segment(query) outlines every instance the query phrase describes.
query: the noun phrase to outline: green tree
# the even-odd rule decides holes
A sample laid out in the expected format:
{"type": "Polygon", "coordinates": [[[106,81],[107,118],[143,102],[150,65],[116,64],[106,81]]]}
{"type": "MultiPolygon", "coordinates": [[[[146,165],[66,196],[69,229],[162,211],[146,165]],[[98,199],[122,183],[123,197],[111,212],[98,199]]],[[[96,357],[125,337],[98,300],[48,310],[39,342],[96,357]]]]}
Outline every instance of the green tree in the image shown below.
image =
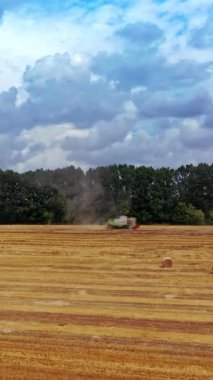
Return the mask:
{"type": "Polygon", "coordinates": [[[0,171],[0,224],[16,224],[22,223],[35,224],[46,223],[45,211],[54,214],[53,223],[63,222],[64,208],[64,204],[62,198],[54,188],[38,186],[33,185],[22,176],[20,174],[9,171],[4,172],[0,171]]]}
{"type": "Polygon", "coordinates": [[[142,166],[135,169],[135,173],[134,190],[132,196],[132,214],[137,217],[138,222],[147,224],[148,223],[152,223],[153,219],[152,214],[152,205],[153,201],[150,190],[154,180],[154,176],[155,172],[153,168],[149,167],[142,166]]]}
{"type": "Polygon", "coordinates": [[[179,202],[174,211],[173,220],[174,224],[193,225],[201,225],[205,223],[205,216],[203,212],[203,211],[196,209],[193,205],[184,203],[185,202],[179,202]]]}
{"type": "Polygon", "coordinates": [[[212,225],[213,225],[213,210],[210,210],[207,215],[207,218],[206,223],[212,225]]]}
{"type": "Polygon", "coordinates": [[[205,214],[207,216],[213,205],[213,165],[212,165],[202,163],[197,166],[190,165],[182,166],[176,170],[175,177],[178,191],[179,201],[192,204],[198,209],[201,209],[205,214]]]}

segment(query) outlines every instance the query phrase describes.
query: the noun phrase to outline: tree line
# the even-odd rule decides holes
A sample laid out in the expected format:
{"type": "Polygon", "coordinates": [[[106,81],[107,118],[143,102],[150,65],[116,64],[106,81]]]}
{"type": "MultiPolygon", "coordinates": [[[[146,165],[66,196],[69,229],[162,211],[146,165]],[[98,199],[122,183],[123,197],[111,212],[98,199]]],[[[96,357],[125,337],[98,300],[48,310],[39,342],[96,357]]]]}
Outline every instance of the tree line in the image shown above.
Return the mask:
{"type": "Polygon", "coordinates": [[[26,223],[31,224],[62,223],[74,224],[91,223],[105,223],[107,219],[123,214],[129,216],[136,216],[139,223],[144,224],[160,223],[165,224],[213,224],[213,165],[202,163],[196,166],[192,165],[181,166],[177,169],[165,168],[155,169],[151,167],[128,165],[126,164],[92,168],[85,172],[80,168],[70,166],[62,169],[50,170],[39,169],[21,174],[16,173],[10,170],[0,171],[0,224],[26,223]]]}

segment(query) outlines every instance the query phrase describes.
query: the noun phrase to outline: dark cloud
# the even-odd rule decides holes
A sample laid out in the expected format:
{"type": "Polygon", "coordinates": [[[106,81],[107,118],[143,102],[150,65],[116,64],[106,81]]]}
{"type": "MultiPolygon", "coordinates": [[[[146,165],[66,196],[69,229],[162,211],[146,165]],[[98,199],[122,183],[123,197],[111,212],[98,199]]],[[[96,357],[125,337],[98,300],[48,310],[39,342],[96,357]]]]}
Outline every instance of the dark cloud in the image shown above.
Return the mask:
{"type": "Polygon", "coordinates": [[[145,55],[138,53],[133,55],[131,51],[128,51],[123,54],[113,54],[101,53],[93,61],[92,69],[100,75],[104,76],[108,80],[113,80],[117,85],[118,89],[129,91],[132,87],[141,86],[147,87],[153,91],[167,91],[176,88],[184,88],[193,86],[197,83],[206,79],[209,77],[208,69],[210,65],[205,63],[201,64],[191,61],[183,61],[173,64],[168,63],[163,56],[145,55]]]}
{"type": "Polygon", "coordinates": [[[209,101],[209,95],[202,90],[198,94],[197,89],[199,83],[206,79],[210,74],[207,70],[210,64],[201,64],[189,61],[181,61],[170,65],[163,56],[159,53],[158,49],[163,34],[156,25],[138,23],[129,25],[118,33],[127,41],[124,52],[119,54],[110,54],[102,53],[93,58],[90,66],[73,65],[68,54],[50,56],[37,61],[34,67],[27,67],[23,77],[23,87],[29,94],[29,99],[17,108],[16,101],[18,90],[14,88],[7,92],[0,94],[0,131],[14,132],[40,125],[56,124],[69,122],[75,124],[79,129],[90,128],[96,123],[113,121],[121,112],[126,101],[133,100],[139,109],[142,118],[169,117],[190,117],[204,114],[209,101]],[[132,96],[131,90],[138,87],[145,88],[144,94],[132,96]],[[141,54],[141,39],[147,43],[147,55],[142,48],[141,54]],[[136,49],[132,50],[131,39],[135,39],[136,49]],[[181,92],[181,97],[176,96],[176,92],[181,92]],[[153,50],[153,40],[156,44],[153,50]],[[191,95],[188,95],[190,89],[191,95]]]}
{"type": "Polygon", "coordinates": [[[130,42],[131,44],[140,46],[141,49],[146,48],[146,50],[148,45],[150,47],[149,48],[157,46],[165,40],[163,32],[157,25],[149,23],[135,22],[137,23],[132,23],[128,24],[123,28],[116,32],[116,36],[117,35],[130,42]]]}
{"type": "Polygon", "coordinates": [[[100,121],[94,124],[87,138],[83,139],[78,137],[68,137],[64,140],[62,144],[62,148],[66,150],[72,150],[85,151],[89,152],[97,150],[101,150],[107,146],[110,146],[116,142],[123,141],[127,135],[134,127],[137,120],[137,113],[134,106],[131,102],[125,105],[122,113],[116,116],[113,120],[109,121],[100,121]]]}
{"type": "Polygon", "coordinates": [[[21,152],[26,146],[25,142],[15,138],[14,135],[11,139],[11,136],[5,135],[0,135],[0,156],[1,168],[7,168],[15,164],[20,161],[21,156],[21,152]]]}
{"type": "Polygon", "coordinates": [[[184,60],[172,64],[167,61],[165,57],[161,54],[160,49],[163,39],[163,32],[157,26],[150,24],[145,24],[139,22],[133,25],[132,24],[116,33],[124,39],[125,47],[123,53],[116,54],[101,53],[94,57],[92,64],[92,69],[98,74],[105,77],[108,80],[112,80],[117,84],[117,88],[127,91],[133,87],[138,86],[144,86],[153,91],[157,91],[161,90],[166,91],[176,88],[185,88],[193,86],[204,79],[208,78],[209,74],[208,70],[212,62],[200,64],[194,61],[184,60]]]}
{"type": "Polygon", "coordinates": [[[204,90],[200,89],[200,91],[196,93],[192,96],[188,94],[183,96],[177,95],[174,94],[172,99],[166,98],[164,93],[147,94],[147,92],[137,93],[133,95],[133,99],[140,111],[141,116],[145,118],[174,117],[172,118],[187,118],[200,116],[205,115],[208,109],[212,102],[210,95],[204,90]]]}
{"type": "Polygon", "coordinates": [[[193,47],[200,49],[212,48],[213,46],[213,28],[212,17],[209,17],[204,25],[200,27],[193,30],[191,34],[190,42],[193,47]]]}
{"type": "Polygon", "coordinates": [[[13,144],[6,154],[9,163],[22,162],[45,150],[45,144],[31,143],[23,138],[21,145],[16,138],[24,130],[30,130],[37,126],[58,125],[63,123],[74,124],[77,129],[86,129],[89,134],[71,134],[56,141],[54,145],[65,151],[69,160],[94,165],[115,162],[147,163],[160,162],[160,157],[165,160],[174,159],[174,154],[181,155],[184,149],[195,149],[199,146],[209,148],[213,118],[212,109],[212,100],[205,87],[206,80],[211,74],[208,69],[211,63],[199,63],[195,61],[184,60],[174,63],[169,63],[161,52],[161,45],[164,39],[164,34],[156,25],[140,23],[130,24],[115,33],[123,42],[123,51],[119,53],[102,53],[95,56],[85,65],[73,63],[68,54],[49,56],[38,60],[33,67],[27,67],[23,76],[22,89],[29,95],[22,103],[16,104],[21,89],[12,88],[8,91],[0,94],[0,134],[13,135],[13,144]],[[195,119],[201,124],[201,128],[181,130],[184,117],[195,119]],[[27,151],[23,148],[24,142],[29,145],[27,151]]]}
{"type": "Polygon", "coordinates": [[[125,140],[111,144],[110,146],[106,146],[102,149],[97,149],[92,151],[82,150],[72,150],[68,153],[67,158],[72,161],[75,160],[79,162],[83,165],[86,163],[91,166],[102,165],[108,165],[112,163],[122,163],[137,164],[150,165],[154,164],[154,166],[161,165],[161,162],[166,160],[168,149],[180,151],[180,147],[178,146],[177,142],[175,143],[170,140],[169,142],[164,142],[165,138],[160,138],[156,139],[156,137],[153,139],[146,134],[143,130],[133,133],[131,140],[125,140]]]}
{"type": "Polygon", "coordinates": [[[17,90],[16,88],[12,88],[8,91],[6,91],[0,94],[0,133],[3,132],[12,133],[13,135],[16,124],[20,122],[20,120],[16,111],[15,102],[16,102],[17,90]]]}
{"type": "Polygon", "coordinates": [[[117,142],[100,150],[97,149],[92,151],[73,149],[68,153],[67,158],[71,161],[76,161],[83,165],[95,166],[100,165],[108,165],[112,163],[122,163],[150,165],[157,167],[165,166],[165,164],[171,167],[178,166],[189,162],[198,163],[203,161],[208,162],[212,162],[212,156],[211,152],[213,147],[213,137],[212,132],[208,132],[206,129],[185,127],[180,128],[179,133],[172,128],[158,136],[157,135],[153,137],[147,135],[143,130],[133,133],[132,138],[128,141],[117,142]]]}
{"type": "Polygon", "coordinates": [[[181,135],[181,141],[185,147],[198,150],[212,149],[213,151],[213,129],[211,130],[210,130],[206,128],[183,128],[181,135]]]}
{"type": "Polygon", "coordinates": [[[204,123],[203,122],[204,127],[208,129],[212,129],[213,131],[213,105],[212,103],[211,107],[209,107],[208,111],[205,116],[204,123]]]}
{"type": "Polygon", "coordinates": [[[31,128],[36,125],[55,124],[65,122],[70,122],[74,123],[80,128],[88,128],[98,120],[110,120],[118,114],[122,107],[125,96],[114,89],[111,84],[99,78],[92,78],[91,73],[87,70],[71,64],[68,54],[60,55],[58,54],[52,57],[47,57],[37,62],[33,68],[28,67],[25,72],[23,79],[23,84],[29,95],[29,99],[25,103],[16,108],[15,102],[18,90],[14,89],[0,95],[0,101],[3,105],[0,109],[1,122],[0,127],[1,131],[10,130],[19,130],[25,128],[31,128]]]}

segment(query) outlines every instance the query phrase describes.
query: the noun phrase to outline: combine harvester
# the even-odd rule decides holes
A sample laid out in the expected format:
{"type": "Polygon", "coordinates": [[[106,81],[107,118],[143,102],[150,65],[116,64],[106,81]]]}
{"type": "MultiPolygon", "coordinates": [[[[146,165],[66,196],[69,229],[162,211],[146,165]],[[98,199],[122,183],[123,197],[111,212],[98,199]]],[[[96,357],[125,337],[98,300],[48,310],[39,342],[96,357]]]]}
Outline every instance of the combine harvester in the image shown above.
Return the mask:
{"type": "Polygon", "coordinates": [[[135,230],[139,228],[141,226],[136,222],[136,218],[133,217],[121,216],[119,218],[113,219],[109,219],[107,223],[107,227],[110,229],[126,229],[135,230]]]}

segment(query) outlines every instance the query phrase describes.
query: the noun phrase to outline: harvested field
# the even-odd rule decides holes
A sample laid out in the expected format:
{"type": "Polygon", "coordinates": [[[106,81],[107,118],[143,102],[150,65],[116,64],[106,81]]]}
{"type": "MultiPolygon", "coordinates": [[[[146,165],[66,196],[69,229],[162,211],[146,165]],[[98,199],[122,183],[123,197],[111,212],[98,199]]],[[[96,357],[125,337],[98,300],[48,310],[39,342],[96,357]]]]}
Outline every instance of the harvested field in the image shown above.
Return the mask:
{"type": "Polygon", "coordinates": [[[0,380],[50,380],[95,379],[121,380],[125,379],[168,380],[211,380],[213,372],[213,277],[212,271],[213,261],[213,227],[170,227],[142,226],[138,231],[120,230],[107,230],[103,227],[53,226],[0,226],[0,380]],[[163,268],[160,261],[169,255],[173,264],[171,268],[163,268]]]}

